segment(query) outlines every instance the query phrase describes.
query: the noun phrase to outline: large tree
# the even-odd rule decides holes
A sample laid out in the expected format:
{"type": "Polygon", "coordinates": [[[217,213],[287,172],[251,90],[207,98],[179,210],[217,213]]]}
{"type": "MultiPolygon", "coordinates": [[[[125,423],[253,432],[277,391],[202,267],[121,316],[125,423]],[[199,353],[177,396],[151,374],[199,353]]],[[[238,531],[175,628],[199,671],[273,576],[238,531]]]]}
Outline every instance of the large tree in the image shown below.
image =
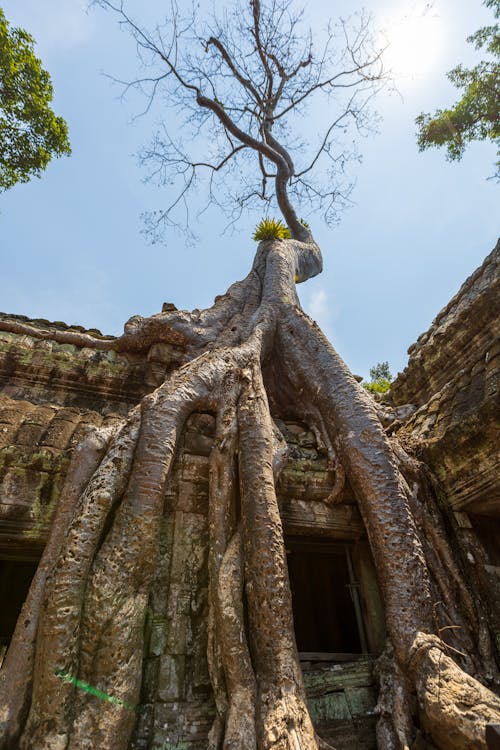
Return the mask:
{"type": "MultiPolygon", "coordinates": [[[[463,91],[461,98],[451,107],[437,110],[434,114],[420,114],[416,120],[418,127],[418,144],[421,150],[433,147],[446,147],[448,160],[460,160],[468,144],[473,141],[489,140],[498,145],[500,141],[500,29],[498,23],[480,28],[466,40],[475,45],[476,49],[487,53],[487,57],[470,69],[459,64],[448,73],[449,80],[457,88],[463,91]]],[[[500,0],[485,0],[485,4],[494,11],[495,18],[500,18],[500,0]]],[[[500,161],[496,163],[496,177],[500,179],[500,161]]]]}
{"type": "Polygon", "coordinates": [[[20,182],[26,182],[34,176],[39,176],[53,157],[71,153],[67,125],[63,118],[56,116],[50,106],[54,94],[50,76],[34,53],[34,40],[25,30],[10,26],[0,7],[0,190],[5,190],[20,182]]]}
{"type": "MultiPolygon", "coordinates": [[[[419,723],[439,748],[484,748],[484,724],[500,720],[500,700],[481,683],[486,672],[495,673],[490,636],[479,603],[465,585],[418,464],[386,435],[374,403],[300,306],[295,286],[322,271],[321,251],[296,211],[300,189],[311,190],[292,160],[285,118],[313,94],[366,86],[379,55],[362,57],[363,28],[346,49],[352,66],[333,73],[327,51],[317,59],[310,43],[304,44],[289,3],[254,0],[238,8],[240,24],[213,25],[203,38],[202,55],[180,54],[181,29],[193,30],[175,17],[172,37],[147,34],[120,6],[114,8],[132,31],[140,47],[163,65],[162,76],[147,76],[156,91],[164,82],[183,107],[191,107],[197,126],[217,126],[227,150],[216,164],[187,157],[169,138],[161,158],[187,176],[186,188],[199,165],[216,172],[244,152],[256,161],[263,197],[271,188],[292,237],[260,242],[249,276],[235,284],[208,309],[191,313],[172,310],[147,318],[133,317],[118,340],[98,342],[85,334],[57,332],[57,340],[127,352],[145,351],[159,342],[184,348],[184,362],[116,428],[93,432],[75,455],[44,554],[33,582],[3,668],[4,747],[126,749],[136,718],[129,705],[138,703],[141,687],[145,612],[158,553],[158,529],[163,510],[164,492],[184,423],[194,410],[216,414],[216,436],[210,458],[209,503],[209,622],[208,661],[217,712],[207,746],[213,748],[314,750],[326,744],[316,735],[309,716],[295,640],[283,534],[275,488],[284,457],[284,440],[272,416],[285,410],[309,424],[322,439],[339,476],[346,475],[355,492],[371,546],[384,599],[388,640],[379,664],[378,744],[381,749],[411,748],[419,723]],[[71,680],[60,681],[63,673],[121,699],[106,712],[71,680]]],[[[322,154],[335,160],[330,137],[344,109],[329,124],[310,165],[314,168],[322,154]]],[[[334,189],[315,188],[318,201],[334,189]]],[[[18,321],[11,330],[34,332],[18,321]]]]}

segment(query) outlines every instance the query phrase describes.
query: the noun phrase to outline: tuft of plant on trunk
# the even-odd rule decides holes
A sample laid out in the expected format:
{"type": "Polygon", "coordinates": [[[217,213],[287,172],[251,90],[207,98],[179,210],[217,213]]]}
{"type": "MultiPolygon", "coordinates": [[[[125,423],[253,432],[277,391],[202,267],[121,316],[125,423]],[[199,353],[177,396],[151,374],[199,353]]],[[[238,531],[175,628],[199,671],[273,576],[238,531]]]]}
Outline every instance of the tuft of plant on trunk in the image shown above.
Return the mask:
{"type": "Polygon", "coordinates": [[[256,228],[252,237],[253,240],[258,242],[263,241],[277,239],[290,239],[291,237],[290,230],[285,226],[281,220],[273,218],[264,218],[259,223],[256,228]]]}

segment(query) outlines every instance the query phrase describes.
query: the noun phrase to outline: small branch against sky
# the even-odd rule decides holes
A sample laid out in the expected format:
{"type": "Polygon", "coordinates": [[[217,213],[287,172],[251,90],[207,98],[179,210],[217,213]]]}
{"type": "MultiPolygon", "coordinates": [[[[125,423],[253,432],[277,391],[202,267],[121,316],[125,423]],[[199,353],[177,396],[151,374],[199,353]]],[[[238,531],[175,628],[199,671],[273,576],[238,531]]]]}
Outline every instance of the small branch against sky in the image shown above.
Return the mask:
{"type": "Polygon", "coordinates": [[[210,202],[218,205],[234,222],[243,211],[263,204],[266,212],[277,205],[295,237],[306,236],[298,215],[319,210],[327,224],[333,224],[348,201],[353,182],[346,176],[346,164],[359,156],[351,133],[364,134],[373,131],[375,120],[368,109],[372,98],[387,80],[382,60],[382,50],[374,45],[370,17],[363,13],[329,25],[317,45],[304,21],[304,12],[290,0],[252,1],[232,5],[219,15],[205,16],[196,8],[185,16],[173,1],[167,19],[149,31],[131,16],[125,2],[98,0],[94,3],[115,13],[134,39],[146,75],[123,84],[125,93],[131,86],[141,92],[147,101],[143,112],[148,113],[155,101],[173,114],[163,114],[155,136],[140,156],[148,171],[148,179],[170,188],[171,198],[166,207],[147,216],[147,230],[157,239],[168,225],[190,231],[190,198],[201,184],[210,202]],[[329,101],[329,120],[319,123],[305,118],[321,97],[329,101]]]}

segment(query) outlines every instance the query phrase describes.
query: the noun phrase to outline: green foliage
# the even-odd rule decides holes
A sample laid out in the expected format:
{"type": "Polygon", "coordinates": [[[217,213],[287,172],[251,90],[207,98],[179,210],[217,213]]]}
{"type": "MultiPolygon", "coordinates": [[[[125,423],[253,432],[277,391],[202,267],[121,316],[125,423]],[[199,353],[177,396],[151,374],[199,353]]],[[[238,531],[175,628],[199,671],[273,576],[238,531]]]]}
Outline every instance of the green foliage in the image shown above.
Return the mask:
{"type": "Polygon", "coordinates": [[[370,374],[371,382],[363,382],[362,385],[366,390],[372,393],[384,393],[388,391],[394,378],[390,371],[389,362],[384,361],[370,368],[370,374]]]}
{"type": "Polygon", "coordinates": [[[372,393],[384,393],[388,391],[390,387],[391,383],[388,379],[380,379],[379,381],[369,382],[363,382],[362,385],[366,390],[372,393]]]}
{"type": "Polygon", "coordinates": [[[279,219],[277,220],[273,218],[263,218],[257,226],[253,235],[252,240],[259,241],[277,239],[289,239],[291,236],[290,231],[279,219]]]}
{"type": "Polygon", "coordinates": [[[387,380],[390,382],[393,380],[388,361],[383,361],[385,362],[378,363],[374,366],[370,368],[369,372],[371,381],[387,380]]]}
{"type": "MultiPolygon", "coordinates": [[[[421,151],[433,146],[446,146],[448,160],[460,160],[467,144],[472,141],[488,139],[500,145],[500,27],[497,23],[490,26],[483,27],[469,37],[467,41],[493,58],[480,61],[475,67],[468,69],[459,64],[447,74],[454,86],[463,91],[462,97],[453,107],[443,110],[439,109],[433,115],[421,113],[416,119],[418,144],[421,151]]],[[[500,0],[485,0],[485,4],[493,10],[496,18],[500,18],[500,0]]],[[[500,159],[496,165],[496,176],[500,178],[500,159]]]]}
{"type": "Polygon", "coordinates": [[[41,61],[35,56],[33,51],[34,39],[21,28],[11,28],[0,7],[0,191],[10,188],[19,182],[27,182],[32,176],[39,176],[52,157],[71,153],[67,124],[62,118],[56,116],[49,106],[52,100],[53,92],[50,76],[42,67],[41,61]]]}

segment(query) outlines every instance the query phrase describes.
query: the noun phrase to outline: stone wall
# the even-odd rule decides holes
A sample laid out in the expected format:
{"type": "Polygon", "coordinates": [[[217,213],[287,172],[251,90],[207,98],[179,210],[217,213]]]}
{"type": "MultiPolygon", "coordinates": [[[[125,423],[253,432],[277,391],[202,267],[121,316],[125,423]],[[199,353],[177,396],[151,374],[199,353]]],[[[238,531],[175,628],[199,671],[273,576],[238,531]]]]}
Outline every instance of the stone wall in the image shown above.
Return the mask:
{"type": "Polygon", "coordinates": [[[389,398],[393,405],[411,403],[419,407],[399,433],[419,445],[420,454],[441,482],[443,494],[453,510],[485,514],[500,518],[500,483],[498,415],[500,411],[499,384],[500,362],[500,325],[499,321],[500,299],[500,241],[481,266],[466,281],[447,306],[437,315],[430,328],[409,348],[409,364],[391,387],[389,398]]]}
{"type": "Polygon", "coordinates": [[[448,383],[456,381],[461,371],[472,373],[477,370],[478,364],[491,366],[491,358],[498,355],[498,347],[493,353],[492,349],[500,333],[498,318],[500,293],[500,239],[496,246],[483,263],[463,284],[451,300],[436,316],[429,329],[408,349],[409,359],[408,365],[397,378],[391,390],[393,402],[397,404],[412,403],[421,406],[427,402],[448,383]]]}
{"type": "Polygon", "coordinates": [[[470,586],[480,593],[492,632],[496,634],[497,654],[500,655],[500,434],[499,424],[500,404],[500,270],[500,241],[484,262],[465,282],[447,306],[437,315],[430,328],[409,348],[409,364],[391,387],[387,400],[394,406],[412,402],[417,408],[409,419],[395,431],[399,438],[410,444],[431,471],[464,572],[470,586]]]}
{"type": "Polygon", "coordinates": [[[148,391],[143,380],[148,367],[146,360],[59,343],[50,338],[41,339],[34,336],[2,330],[2,324],[18,323],[55,337],[58,330],[83,331],[60,323],[50,324],[46,321],[31,321],[21,316],[0,316],[0,559],[38,559],[46,542],[51,521],[73,450],[82,438],[89,425],[97,426],[115,421],[125,414],[148,391]]]}
{"type": "MultiPolygon", "coordinates": [[[[0,314],[0,587],[3,591],[15,565],[25,586],[43,550],[71,456],[88,427],[119,421],[181,361],[183,352],[167,344],[153,345],[146,354],[123,354],[98,350],[92,343],[109,339],[96,331],[0,314]],[[58,333],[68,330],[87,337],[81,346],[58,342],[58,333]]],[[[390,427],[430,468],[469,580],[482,594],[491,626],[500,634],[500,515],[496,415],[498,411],[498,333],[497,318],[499,245],[411,348],[408,366],[395,382],[387,398],[391,407],[413,403],[412,415],[390,427]]],[[[129,750],[203,750],[214,712],[206,655],[207,636],[208,460],[213,441],[214,417],[196,412],[186,422],[166,492],[160,535],[160,552],[148,611],[141,707],[129,750]]],[[[358,607],[356,618],[361,646],[358,654],[302,653],[302,664],[311,714],[319,732],[340,750],[375,748],[373,660],[384,644],[384,614],[366,534],[351,487],[347,482],[335,505],[327,501],[336,478],[324,451],[307,425],[274,415],[290,449],[277,488],[287,547],[294,550],[322,548],[348,557],[349,590],[358,607]]]]}
{"type": "MultiPolygon", "coordinates": [[[[214,715],[214,706],[207,663],[208,579],[207,565],[208,547],[208,460],[216,422],[210,414],[193,414],[187,423],[165,496],[165,513],[161,530],[161,549],[149,609],[141,712],[130,750],[164,749],[204,750],[214,715]]],[[[342,750],[375,749],[373,712],[376,701],[371,657],[360,655],[356,661],[346,663],[304,662],[303,667],[311,713],[319,730],[342,750]]],[[[284,478],[280,486],[279,503],[293,518],[292,526],[288,526],[284,512],[285,533],[312,534],[324,520],[322,532],[337,540],[355,540],[365,535],[356,507],[342,504],[328,514],[321,502],[331,490],[332,479],[317,449],[313,435],[296,423],[284,424],[284,433],[296,438],[289,448],[293,456],[283,471],[284,478]],[[302,503],[291,512],[294,503],[302,503]],[[300,507],[309,508],[300,515],[300,507]]],[[[364,606],[375,607],[380,600],[371,563],[365,559],[364,564],[370,566],[362,581],[369,591],[363,598],[364,606]]],[[[378,631],[376,649],[382,646],[384,634],[378,631]]],[[[376,621],[376,614],[368,612],[366,622],[376,621]]]]}
{"type": "MultiPolygon", "coordinates": [[[[73,452],[89,427],[119,422],[144,395],[152,390],[180,360],[183,354],[168,345],[153,345],[147,354],[126,355],[56,342],[58,331],[79,332],[98,341],[105,339],[99,332],[13,316],[0,315],[0,582],[10,579],[18,586],[26,586],[46,543],[53,515],[73,452]]],[[[192,414],[185,427],[165,497],[164,515],[160,531],[160,553],[147,617],[146,648],[141,709],[130,750],[184,748],[194,750],[205,748],[214,710],[206,657],[207,637],[207,555],[208,457],[213,443],[214,417],[209,414],[192,414]]],[[[303,665],[312,716],[321,732],[337,742],[338,749],[375,748],[373,711],[376,701],[371,659],[382,647],[385,635],[382,605],[364,529],[352,490],[347,483],[335,506],[326,502],[336,478],[325,453],[308,427],[295,421],[278,421],[290,450],[277,487],[286,538],[301,538],[313,544],[319,539],[343,548],[348,543],[363,618],[367,653],[354,657],[356,661],[325,662],[309,654],[303,665]]]]}

